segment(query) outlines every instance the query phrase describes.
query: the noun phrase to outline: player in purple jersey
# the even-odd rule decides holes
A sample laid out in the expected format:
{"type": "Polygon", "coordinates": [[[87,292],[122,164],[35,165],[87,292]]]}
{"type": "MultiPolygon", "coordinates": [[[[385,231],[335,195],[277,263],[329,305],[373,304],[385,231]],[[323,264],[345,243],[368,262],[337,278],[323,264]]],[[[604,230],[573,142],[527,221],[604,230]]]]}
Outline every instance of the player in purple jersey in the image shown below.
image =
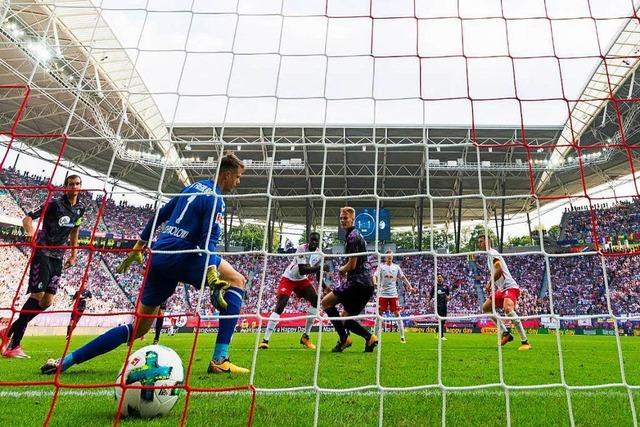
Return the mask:
{"type": "MultiPolygon", "coordinates": [[[[345,249],[346,254],[362,253],[359,255],[349,256],[346,264],[339,268],[339,273],[346,276],[346,283],[336,288],[324,297],[321,303],[324,310],[332,318],[355,316],[359,315],[373,295],[374,289],[371,275],[366,266],[366,242],[360,232],[354,227],[355,211],[352,207],[345,207],[340,210],[340,224],[346,233],[345,238],[346,242],[345,249]],[[341,304],[343,309],[341,314],[337,311],[336,304],[341,304]]],[[[349,335],[348,330],[365,339],[365,352],[372,352],[378,342],[377,336],[372,334],[355,319],[342,320],[334,319],[332,323],[339,336],[338,342],[331,352],[341,352],[352,345],[352,341],[349,335]]]]}
{"type": "Polygon", "coordinates": [[[20,345],[28,324],[32,320],[41,312],[45,310],[53,303],[54,297],[57,292],[60,278],[63,268],[68,268],[76,264],[79,229],[86,207],[78,200],[82,184],[80,176],[76,175],[68,175],[64,182],[64,195],[52,198],[37,209],[28,213],[23,219],[23,227],[27,235],[35,241],[36,247],[31,259],[28,288],[29,298],[24,304],[19,317],[13,324],[0,332],[0,352],[6,358],[29,358],[20,345]],[[65,249],[59,247],[69,244],[73,247],[67,260],[63,263],[65,249]],[[33,220],[42,217],[42,229],[36,233],[37,224],[33,220]]]}

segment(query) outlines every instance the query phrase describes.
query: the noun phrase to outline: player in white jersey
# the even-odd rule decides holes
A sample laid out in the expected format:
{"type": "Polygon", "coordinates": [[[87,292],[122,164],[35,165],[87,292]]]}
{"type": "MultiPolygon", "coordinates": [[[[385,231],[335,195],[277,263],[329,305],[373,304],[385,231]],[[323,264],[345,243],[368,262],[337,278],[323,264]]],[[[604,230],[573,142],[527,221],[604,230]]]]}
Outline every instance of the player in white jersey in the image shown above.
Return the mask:
{"type": "MultiPolygon", "coordinates": [[[[397,283],[401,279],[407,291],[412,292],[414,289],[399,265],[393,263],[393,258],[392,251],[388,250],[386,253],[384,262],[378,266],[373,276],[374,287],[378,288],[379,301],[378,308],[380,317],[387,312],[391,312],[395,317],[400,317],[400,309],[398,299],[397,283]]],[[[401,344],[406,342],[403,323],[401,319],[397,319],[398,329],[401,339],[401,344]]],[[[379,335],[381,319],[377,317],[374,332],[379,335]]]]}
{"type": "Polygon", "coordinates": [[[482,309],[484,313],[493,313],[490,317],[496,324],[501,332],[501,345],[504,345],[513,340],[513,337],[501,320],[494,315],[493,303],[495,299],[495,308],[503,309],[506,315],[511,318],[512,323],[515,325],[521,340],[520,351],[526,351],[532,348],[528,342],[525,330],[516,312],[518,298],[520,294],[519,286],[512,276],[504,259],[499,252],[491,247],[491,240],[489,236],[479,235],[478,240],[480,250],[486,250],[488,253],[492,276],[486,286],[486,292],[487,298],[483,304],[482,309]],[[493,292],[492,281],[495,286],[495,292],[493,292]]]}
{"type": "MultiPolygon", "coordinates": [[[[317,315],[318,296],[311,280],[307,275],[314,274],[318,280],[321,266],[322,253],[319,247],[320,239],[320,233],[314,232],[310,234],[308,244],[300,245],[297,249],[297,254],[287,267],[280,279],[276,291],[277,301],[269,319],[263,340],[259,345],[259,349],[269,349],[269,341],[286,306],[292,293],[295,292],[298,297],[303,298],[311,304],[307,311],[308,316],[306,320],[305,331],[300,340],[300,344],[309,349],[315,349],[315,345],[311,341],[309,335],[314,319],[317,315]]],[[[329,271],[328,265],[324,263],[324,270],[329,271]]]]}

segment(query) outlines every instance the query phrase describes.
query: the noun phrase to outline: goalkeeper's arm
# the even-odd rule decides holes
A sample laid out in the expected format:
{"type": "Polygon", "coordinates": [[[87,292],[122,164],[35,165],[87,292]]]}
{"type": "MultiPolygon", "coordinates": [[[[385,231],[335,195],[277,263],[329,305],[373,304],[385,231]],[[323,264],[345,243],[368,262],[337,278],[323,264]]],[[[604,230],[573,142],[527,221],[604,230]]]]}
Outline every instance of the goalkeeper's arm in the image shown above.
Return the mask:
{"type": "Polygon", "coordinates": [[[138,240],[133,247],[131,252],[128,253],[126,257],[118,267],[117,266],[116,272],[121,274],[127,272],[130,267],[132,263],[142,264],[143,260],[143,255],[146,242],[141,240],[138,240]]]}

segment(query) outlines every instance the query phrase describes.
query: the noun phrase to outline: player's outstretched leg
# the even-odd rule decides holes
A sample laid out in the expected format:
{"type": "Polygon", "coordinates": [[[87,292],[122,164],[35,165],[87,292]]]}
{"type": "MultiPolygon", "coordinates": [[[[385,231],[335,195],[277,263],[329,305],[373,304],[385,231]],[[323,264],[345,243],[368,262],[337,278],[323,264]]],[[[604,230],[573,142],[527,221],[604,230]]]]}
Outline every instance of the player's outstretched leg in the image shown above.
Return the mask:
{"type": "Polygon", "coordinates": [[[396,321],[397,321],[398,330],[400,337],[400,342],[404,344],[406,341],[405,333],[404,328],[404,323],[402,319],[400,319],[400,313],[401,312],[397,311],[393,314],[397,317],[396,321]]]}
{"type": "Polygon", "coordinates": [[[493,314],[493,305],[491,299],[487,299],[483,304],[482,309],[484,313],[489,314],[489,318],[496,324],[499,331],[501,335],[501,340],[500,344],[503,346],[512,341],[514,338],[501,320],[493,314]]]}
{"type": "MultiPolygon", "coordinates": [[[[219,323],[219,331],[216,339],[216,343],[208,369],[207,373],[250,373],[249,369],[243,368],[232,364],[229,360],[229,345],[237,324],[244,295],[245,278],[239,273],[225,260],[221,260],[218,270],[221,280],[228,282],[231,286],[224,294],[224,301],[228,304],[226,308],[219,307],[221,317],[219,323]]],[[[212,291],[212,302],[217,306],[217,298],[213,297],[214,293],[212,291]]]]}
{"type": "Polygon", "coordinates": [[[527,351],[531,349],[531,345],[529,343],[523,326],[521,321],[518,316],[515,310],[515,302],[509,298],[504,299],[503,307],[506,315],[511,318],[511,320],[515,326],[518,333],[520,337],[521,343],[520,347],[517,349],[520,351],[527,351]]]}
{"type": "Polygon", "coordinates": [[[265,350],[269,348],[269,341],[279,321],[279,319],[285,308],[289,300],[289,295],[279,295],[276,304],[270,316],[269,320],[267,324],[265,334],[263,339],[257,348],[265,350]]]}
{"type": "Polygon", "coordinates": [[[310,334],[312,327],[314,319],[317,317],[318,313],[317,309],[314,307],[309,307],[307,310],[307,317],[305,320],[305,331],[300,339],[300,344],[308,349],[315,350],[316,348],[315,344],[311,341],[310,334]]]}
{"type": "Polygon", "coordinates": [[[315,350],[316,346],[311,342],[310,335],[314,319],[317,317],[318,313],[316,307],[318,303],[318,294],[312,286],[308,286],[298,291],[298,296],[303,298],[311,305],[307,310],[307,317],[305,321],[305,331],[300,340],[300,344],[308,349],[315,350]]]}
{"type": "MultiPolygon", "coordinates": [[[[41,368],[42,374],[54,374],[59,368],[63,373],[72,366],[78,364],[85,362],[113,350],[123,344],[141,337],[148,332],[155,317],[143,317],[137,319],[138,325],[135,337],[133,337],[134,328],[134,324],[121,325],[113,328],[102,334],[83,346],[68,354],[62,359],[49,359],[41,368]]],[[[140,304],[139,312],[142,314],[155,315],[160,306],[153,307],[140,304]]]]}
{"type": "Polygon", "coordinates": [[[21,346],[21,341],[27,328],[28,323],[49,307],[53,300],[53,294],[42,292],[32,293],[30,297],[24,304],[21,312],[18,318],[9,328],[7,332],[6,348],[2,348],[2,356],[9,358],[31,358],[23,350],[21,346]]]}

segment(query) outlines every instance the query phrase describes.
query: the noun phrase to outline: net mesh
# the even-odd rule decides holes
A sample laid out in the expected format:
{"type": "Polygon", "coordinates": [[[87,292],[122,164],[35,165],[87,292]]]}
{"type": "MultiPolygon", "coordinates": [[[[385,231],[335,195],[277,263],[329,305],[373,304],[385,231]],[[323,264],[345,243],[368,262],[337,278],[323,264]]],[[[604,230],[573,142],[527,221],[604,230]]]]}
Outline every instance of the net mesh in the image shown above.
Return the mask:
{"type": "MultiPolygon", "coordinates": [[[[577,425],[572,395],[577,391],[622,390],[628,401],[628,420],[638,426],[634,395],[639,386],[628,381],[619,324],[640,318],[633,304],[638,290],[621,283],[614,272],[634,267],[635,248],[622,254],[611,250],[609,236],[620,231],[605,204],[613,199],[594,190],[597,183],[635,172],[637,96],[635,73],[638,57],[638,20],[636,2],[533,2],[525,7],[515,1],[451,2],[416,1],[290,2],[144,2],[134,5],[108,1],[0,2],[3,79],[0,83],[3,186],[26,212],[59,193],[53,181],[78,168],[96,176],[86,193],[88,241],[79,250],[81,261],[62,287],[67,291],[43,317],[80,313],[72,290],[97,289],[101,275],[109,275],[111,307],[90,309],[85,316],[116,324],[138,316],[141,283],[150,261],[125,280],[110,273],[128,250],[103,246],[108,235],[135,236],[147,218],[118,226],[118,210],[133,210],[126,220],[137,217],[135,208],[113,202],[143,194],[156,205],[178,193],[181,184],[219,174],[217,161],[228,148],[247,158],[247,187],[225,197],[233,218],[256,220],[265,231],[259,241],[223,256],[249,276],[248,299],[240,318],[257,325],[239,327],[257,330],[247,384],[217,387],[193,381],[200,351],[210,351],[201,336],[212,309],[205,286],[198,292],[179,287],[168,318],[189,318],[195,335],[185,362],[184,404],[179,423],[186,424],[195,394],[248,395],[245,423],[252,425],[260,394],[313,396],[313,425],[322,424],[321,401],[335,395],[375,396],[379,425],[385,424],[385,404],[398,393],[433,392],[439,396],[441,425],[447,425],[450,395],[498,390],[503,397],[506,425],[512,424],[514,391],[563,390],[570,424],[577,425]],[[417,383],[396,385],[382,355],[390,334],[382,334],[375,355],[374,381],[340,388],[325,380],[322,341],[333,339],[321,314],[310,383],[268,388],[261,372],[258,345],[274,302],[275,281],[293,255],[274,253],[275,222],[304,222],[306,204],[311,205],[313,226],[327,239],[336,227],[337,207],[347,204],[391,209],[407,218],[393,220],[418,230],[417,250],[402,253],[399,262],[423,295],[431,290],[439,273],[490,276],[489,260],[481,250],[447,254],[437,237],[443,226],[457,228],[456,251],[460,252],[461,220],[476,220],[483,232],[505,235],[498,225],[499,211],[526,212],[542,224],[548,202],[569,201],[587,208],[566,216],[564,237],[583,245],[585,252],[560,254],[539,228],[536,248],[504,256],[519,281],[531,280],[529,304],[519,311],[521,321],[546,321],[554,332],[559,380],[526,384],[508,378],[502,346],[497,353],[498,381],[459,385],[443,371],[447,355],[442,340],[437,345],[435,381],[417,375],[417,383]],[[619,380],[572,384],[565,373],[566,349],[561,337],[566,324],[599,319],[612,321],[616,358],[607,369],[619,371],[619,380]],[[17,153],[34,154],[51,162],[34,182],[17,173],[10,163],[17,153]],[[588,271],[598,279],[575,287],[566,271],[588,271]],[[129,185],[147,174],[151,178],[133,190],[129,185]],[[539,131],[545,126],[553,128],[550,136],[539,131]],[[577,220],[581,230],[570,230],[577,220]]],[[[19,258],[20,272],[0,308],[12,323],[19,314],[35,243],[2,243],[9,256],[19,258]]],[[[439,316],[435,300],[408,296],[403,319],[412,322],[449,321],[481,321],[487,317],[463,305],[451,315],[439,316]]],[[[105,383],[77,384],[58,374],[50,381],[0,380],[2,387],[52,385],[53,395],[44,423],[52,423],[63,390],[105,388],[105,383]]],[[[453,290],[458,302],[485,296],[477,279],[473,287],[453,290]]],[[[371,264],[380,263],[385,253],[378,227],[372,234],[371,264]]],[[[640,196],[635,179],[614,202],[640,196]]],[[[380,317],[375,309],[353,317],[371,324],[380,317]]],[[[326,254],[323,263],[340,266],[341,254],[326,254]]],[[[287,320],[307,319],[301,308],[287,320]]],[[[73,348],[67,338],[62,355],[73,348]]],[[[121,401],[114,422],[120,420],[121,401]]],[[[512,320],[494,310],[503,321],[512,320]]]]}

